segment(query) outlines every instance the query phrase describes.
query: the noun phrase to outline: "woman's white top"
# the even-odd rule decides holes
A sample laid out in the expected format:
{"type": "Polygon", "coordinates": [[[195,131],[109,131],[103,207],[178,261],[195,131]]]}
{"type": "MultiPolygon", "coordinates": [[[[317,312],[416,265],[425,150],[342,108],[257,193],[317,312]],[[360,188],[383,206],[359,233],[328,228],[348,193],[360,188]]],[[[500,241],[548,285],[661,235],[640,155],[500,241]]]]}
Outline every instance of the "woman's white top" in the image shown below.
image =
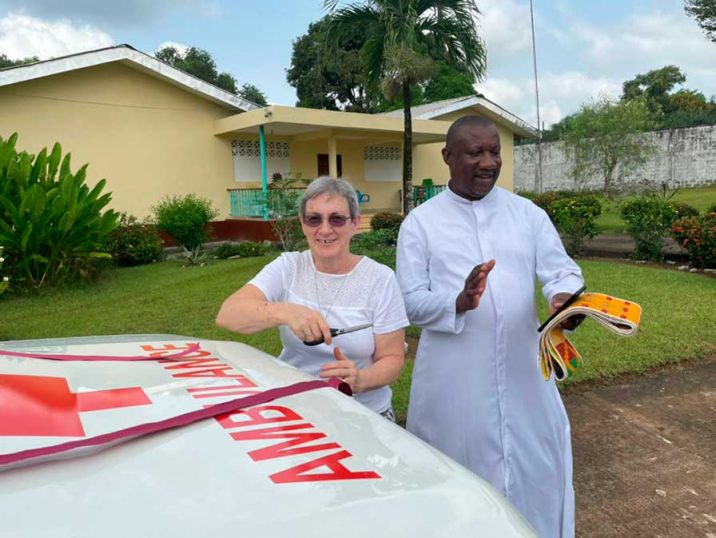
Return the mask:
{"type": "MultiPolygon", "coordinates": [[[[307,346],[284,325],[278,327],[283,348],[279,358],[311,375],[318,376],[322,365],[336,360],[332,351],[336,346],[361,369],[372,366],[375,349],[375,334],[386,334],[409,326],[402,295],[392,269],[364,256],[348,274],[332,274],[316,271],[310,251],[285,253],[262,269],[249,283],[258,288],[270,302],[288,302],[302,305],[320,312],[331,328],[345,328],[372,322],[374,327],[335,337],[331,345],[321,344],[314,346],[307,346]]],[[[390,407],[392,392],[387,386],[355,395],[357,400],[376,412],[382,412],[390,407]]]]}

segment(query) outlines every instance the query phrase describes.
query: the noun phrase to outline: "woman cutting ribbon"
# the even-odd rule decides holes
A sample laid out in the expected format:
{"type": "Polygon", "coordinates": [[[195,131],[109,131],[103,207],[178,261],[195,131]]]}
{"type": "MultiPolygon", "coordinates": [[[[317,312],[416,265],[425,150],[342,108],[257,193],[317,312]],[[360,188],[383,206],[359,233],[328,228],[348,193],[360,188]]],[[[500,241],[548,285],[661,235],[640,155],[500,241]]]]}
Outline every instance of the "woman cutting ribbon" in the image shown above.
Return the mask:
{"type": "Polygon", "coordinates": [[[404,362],[404,327],[409,325],[400,291],[393,270],[366,257],[350,253],[350,240],[357,231],[360,220],[356,191],[347,181],[323,176],[313,181],[307,188],[300,202],[300,217],[302,230],[308,242],[309,250],[302,252],[287,252],[267,265],[251,280],[223,303],[216,320],[219,326],[245,335],[278,326],[283,347],[279,358],[312,375],[324,378],[337,377],[349,383],[359,402],[394,421],[389,384],[398,378],[404,362]],[[330,328],[347,328],[369,324],[373,327],[340,335],[334,344],[330,328]],[[310,346],[304,344],[323,339],[325,344],[310,346]]]}

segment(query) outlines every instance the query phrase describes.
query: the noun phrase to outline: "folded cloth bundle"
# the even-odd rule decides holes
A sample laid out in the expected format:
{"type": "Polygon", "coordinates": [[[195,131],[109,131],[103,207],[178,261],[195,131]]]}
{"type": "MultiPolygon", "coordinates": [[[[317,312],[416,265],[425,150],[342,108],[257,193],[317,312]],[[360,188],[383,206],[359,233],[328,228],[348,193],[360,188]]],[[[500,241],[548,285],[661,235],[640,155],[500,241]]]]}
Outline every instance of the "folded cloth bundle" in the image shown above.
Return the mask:
{"type": "Polygon", "coordinates": [[[553,371],[557,380],[561,381],[571,376],[582,361],[580,355],[559,326],[566,318],[576,315],[585,315],[594,319],[616,334],[623,336],[633,336],[636,332],[641,318],[641,307],[635,303],[600,293],[583,293],[576,301],[556,316],[545,326],[540,335],[539,347],[540,351],[540,366],[544,379],[548,381],[553,371]]]}

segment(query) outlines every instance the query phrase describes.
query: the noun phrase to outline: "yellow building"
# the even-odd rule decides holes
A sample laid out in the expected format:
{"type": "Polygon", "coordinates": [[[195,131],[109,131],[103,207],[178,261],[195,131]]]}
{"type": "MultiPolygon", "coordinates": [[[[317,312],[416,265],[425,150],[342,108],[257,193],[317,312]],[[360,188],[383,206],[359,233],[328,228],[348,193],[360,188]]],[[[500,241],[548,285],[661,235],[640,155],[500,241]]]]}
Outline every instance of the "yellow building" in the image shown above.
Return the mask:
{"type": "MultiPolygon", "coordinates": [[[[212,201],[222,219],[244,216],[267,217],[262,188],[276,175],[309,178],[328,173],[347,177],[363,195],[363,210],[390,209],[400,211],[403,120],[402,111],[373,115],[277,106],[260,107],[176,69],[125,44],[41,62],[0,70],[0,138],[19,133],[18,147],[33,154],[60,141],[64,151],[72,154],[73,170],[87,162],[89,183],[106,178],[113,208],[143,218],[163,196],[195,193],[212,201]]],[[[503,168],[499,184],[512,189],[513,137],[535,134],[527,124],[482,97],[475,96],[417,107],[413,110],[414,182],[418,186],[423,178],[432,178],[436,185],[444,185],[448,175],[440,154],[449,123],[462,114],[480,114],[492,119],[499,127],[503,151],[503,168]]]]}

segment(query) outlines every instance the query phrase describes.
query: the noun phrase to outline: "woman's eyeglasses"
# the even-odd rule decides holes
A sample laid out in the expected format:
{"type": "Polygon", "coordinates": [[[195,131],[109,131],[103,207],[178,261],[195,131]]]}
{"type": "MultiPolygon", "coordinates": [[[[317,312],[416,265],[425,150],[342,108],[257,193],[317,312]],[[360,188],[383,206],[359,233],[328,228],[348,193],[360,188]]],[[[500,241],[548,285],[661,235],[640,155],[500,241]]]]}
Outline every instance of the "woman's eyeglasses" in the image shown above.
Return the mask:
{"type": "MultiPolygon", "coordinates": [[[[332,227],[341,227],[345,225],[351,218],[340,214],[332,214],[327,217],[328,224],[332,227]]],[[[323,221],[323,216],[314,214],[305,216],[302,220],[304,224],[309,227],[317,227],[321,225],[323,221]]]]}

